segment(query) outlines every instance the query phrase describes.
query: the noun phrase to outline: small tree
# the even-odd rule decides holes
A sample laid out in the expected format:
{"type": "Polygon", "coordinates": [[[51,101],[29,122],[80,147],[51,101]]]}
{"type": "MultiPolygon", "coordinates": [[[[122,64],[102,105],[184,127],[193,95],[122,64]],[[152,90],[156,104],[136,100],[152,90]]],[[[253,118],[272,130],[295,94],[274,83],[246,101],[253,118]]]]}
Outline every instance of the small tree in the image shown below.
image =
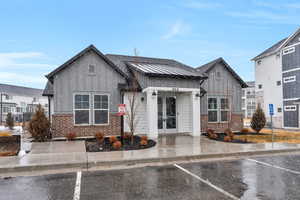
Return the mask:
{"type": "Polygon", "coordinates": [[[50,138],[50,123],[46,116],[44,112],[44,110],[40,104],[37,107],[37,108],[29,123],[28,127],[28,131],[30,132],[32,136],[36,141],[43,142],[50,138]]]}
{"type": "Polygon", "coordinates": [[[6,119],[6,126],[9,127],[10,130],[13,130],[14,126],[14,119],[12,115],[12,113],[8,113],[6,119]]]}
{"type": "Polygon", "coordinates": [[[257,132],[255,133],[259,133],[260,132],[263,127],[264,129],[264,127],[266,123],[266,118],[264,112],[261,107],[259,103],[258,106],[255,112],[252,117],[251,122],[251,128],[257,132]]]}

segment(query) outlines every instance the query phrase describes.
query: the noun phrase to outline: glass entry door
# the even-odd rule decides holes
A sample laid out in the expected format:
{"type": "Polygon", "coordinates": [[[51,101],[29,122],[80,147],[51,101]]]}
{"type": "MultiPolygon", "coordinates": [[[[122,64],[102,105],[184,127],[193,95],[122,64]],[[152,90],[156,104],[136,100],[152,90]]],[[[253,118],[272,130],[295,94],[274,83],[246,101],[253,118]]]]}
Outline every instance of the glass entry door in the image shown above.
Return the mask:
{"type": "Polygon", "coordinates": [[[159,133],[176,133],[177,131],[177,120],[176,101],[176,97],[174,96],[163,96],[159,95],[158,98],[157,102],[158,104],[158,127],[159,133]]]}

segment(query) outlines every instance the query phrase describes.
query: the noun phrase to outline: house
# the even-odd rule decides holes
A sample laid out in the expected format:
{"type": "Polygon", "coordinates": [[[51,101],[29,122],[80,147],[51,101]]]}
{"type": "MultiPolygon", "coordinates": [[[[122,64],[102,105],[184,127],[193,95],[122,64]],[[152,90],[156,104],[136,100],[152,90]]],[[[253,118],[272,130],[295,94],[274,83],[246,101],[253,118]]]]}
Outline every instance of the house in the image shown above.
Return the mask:
{"type": "Polygon", "coordinates": [[[223,58],[219,58],[197,68],[197,71],[208,76],[208,80],[204,82],[202,86],[206,93],[201,99],[200,106],[201,104],[201,128],[203,132],[209,128],[221,132],[226,128],[230,128],[234,131],[240,131],[243,126],[243,116],[241,99],[242,93],[242,89],[247,87],[247,85],[223,58]]]}
{"type": "Polygon", "coordinates": [[[252,118],[253,115],[256,109],[255,89],[255,81],[250,81],[245,83],[249,86],[247,87],[242,89],[242,105],[243,117],[248,119],[252,118]]]}
{"type": "MultiPolygon", "coordinates": [[[[129,132],[128,115],[121,118],[118,114],[118,104],[126,104],[126,110],[130,110],[130,101],[134,94],[136,101],[136,106],[134,112],[138,122],[135,127],[135,133],[139,134],[146,135],[150,138],[157,138],[159,134],[178,133],[183,133],[195,136],[200,136],[201,130],[200,97],[204,95],[205,91],[201,86],[206,81],[207,77],[192,67],[171,59],[151,58],[147,57],[131,56],[108,54],[104,55],[95,46],[91,45],[47,75],[48,81],[43,94],[49,98],[53,135],[53,137],[62,137],[69,132],[74,132],[79,136],[92,136],[97,132],[102,132],[108,135],[120,135],[121,131],[129,132]]],[[[241,84],[234,84],[236,90],[240,91],[241,84]]],[[[231,115],[235,122],[236,120],[236,115],[231,115]]],[[[222,115],[224,118],[224,113],[222,110],[222,115]]],[[[205,123],[204,119],[201,123],[205,123]]]]}
{"type": "Polygon", "coordinates": [[[299,106],[298,101],[300,97],[300,81],[298,77],[300,76],[300,29],[299,29],[288,37],[281,40],[252,59],[255,63],[256,99],[257,103],[261,105],[267,117],[267,119],[270,123],[270,117],[268,113],[269,104],[273,104],[274,106],[273,126],[277,128],[299,128],[299,106]]]}
{"type": "Polygon", "coordinates": [[[29,120],[31,115],[34,111],[37,105],[41,104],[45,110],[45,112],[48,112],[48,99],[42,96],[43,90],[39,89],[25,87],[5,84],[0,84],[0,121],[4,122],[8,113],[12,113],[13,116],[16,122],[21,122],[29,120]]]}

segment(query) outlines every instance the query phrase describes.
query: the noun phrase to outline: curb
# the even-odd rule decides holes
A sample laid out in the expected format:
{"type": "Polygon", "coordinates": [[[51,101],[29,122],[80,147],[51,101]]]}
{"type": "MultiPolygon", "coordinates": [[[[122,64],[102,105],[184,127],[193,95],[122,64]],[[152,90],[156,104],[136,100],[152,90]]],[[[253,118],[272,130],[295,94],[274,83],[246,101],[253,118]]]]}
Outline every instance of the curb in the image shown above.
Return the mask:
{"type": "Polygon", "coordinates": [[[96,169],[101,170],[101,167],[110,167],[133,166],[139,164],[161,163],[189,161],[194,160],[199,160],[210,159],[235,157],[244,156],[251,156],[268,155],[280,153],[285,153],[300,152],[300,148],[292,148],[288,149],[265,150],[257,151],[238,152],[230,153],[226,153],[206,154],[186,156],[163,157],[161,158],[146,158],[125,160],[96,162],[88,161],[89,162],[67,163],[48,164],[42,165],[30,165],[10,167],[0,167],[0,176],[5,176],[10,174],[21,173],[39,172],[46,171],[57,170],[55,171],[64,170],[68,170],[75,169],[85,171],[96,169]]]}

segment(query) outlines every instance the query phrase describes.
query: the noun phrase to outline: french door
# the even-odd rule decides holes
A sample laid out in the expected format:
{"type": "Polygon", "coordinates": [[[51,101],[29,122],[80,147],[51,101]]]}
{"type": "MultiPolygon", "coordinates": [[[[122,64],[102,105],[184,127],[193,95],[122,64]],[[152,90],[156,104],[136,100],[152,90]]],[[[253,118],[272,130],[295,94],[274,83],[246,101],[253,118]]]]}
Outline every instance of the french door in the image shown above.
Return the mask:
{"type": "Polygon", "coordinates": [[[176,133],[177,131],[177,120],[176,101],[176,97],[174,96],[167,96],[159,95],[157,100],[158,108],[158,129],[159,133],[176,133]]]}

